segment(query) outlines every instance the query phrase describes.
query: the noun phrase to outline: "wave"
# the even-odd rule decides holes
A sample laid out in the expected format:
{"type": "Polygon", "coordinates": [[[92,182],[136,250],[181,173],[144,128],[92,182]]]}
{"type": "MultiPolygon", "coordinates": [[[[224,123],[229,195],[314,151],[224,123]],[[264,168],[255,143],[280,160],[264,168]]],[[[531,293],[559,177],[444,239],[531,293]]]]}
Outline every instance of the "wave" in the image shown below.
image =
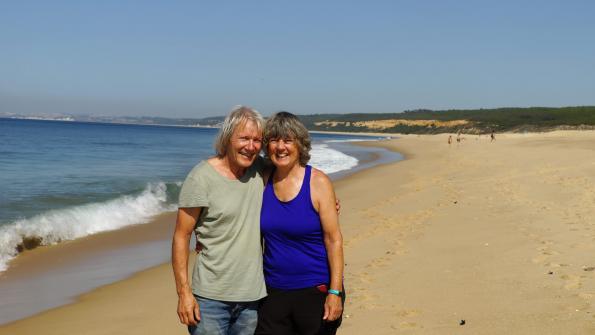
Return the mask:
{"type": "Polygon", "coordinates": [[[167,200],[179,190],[180,183],[170,183],[159,182],[148,184],[144,190],[138,195],[125,195],[115,199],[99,203],[94,203],[56,210],[49,211],[26,219],[22,219],[0,227],[0,271],[6,270],[8,262],[23,250],[35,248],[40,245],[49,245],[90,235],[101,232],[119,229],[126,226],[145,223],[152,217],[163,212],[174,210],[178,207],[167,200]]]}
{"type": "Polygon", "coordinates": [[[311,160],[309,164],[321,170],[326,174],[330,174],[341,171],[350,169],[354,167],[358,164],[358,160],[354,157],[347,155],[340,151],[328,147],[328,144],[313,144],[311,151],[311,160]]]}
{"type": "Polygon", "coordinates": [[[376,141],[392,139],[394,137],[390,136],[369,136],[371,137],[361,138],[346,139],[328,140],[324,142],[328,143],[332,143],[351,142],[361,142],[376,141]]]}
{"type": "MultiPolygon", "coordinates": [[[[29,218],[17,220],[7,224],[0,225],[0,273],[8,268],[9,261],[25,250],[34,248],[41,245],[50,245],[87,236],[101,232],[116,230],[127,226],[146,223],[154,216],[166,211],[173,211],[177,209],[177,198],[182,182],[173,183],[158,182],[150,183],[139,193],[135,195],[124,195],[112,200],[81,205],[76,205],[61,209],[51,210],[29,218]]],[[[310,164],[328,174],[350,169],[358,165],[358,159],[331,148],[325,143],[312,145],[310,164]]]]}

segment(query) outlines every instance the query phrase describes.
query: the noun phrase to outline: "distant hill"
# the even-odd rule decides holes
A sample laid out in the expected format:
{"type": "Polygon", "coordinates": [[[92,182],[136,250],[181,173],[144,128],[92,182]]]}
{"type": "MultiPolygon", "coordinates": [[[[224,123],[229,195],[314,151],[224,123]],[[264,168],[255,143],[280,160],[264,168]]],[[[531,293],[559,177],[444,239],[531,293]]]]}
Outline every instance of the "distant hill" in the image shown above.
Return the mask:
{"type": "Polygon", "coordinates": [[[366,132],[415,133],[440,133],[461,131],[465,133],[479,134],[494,131],[498,132],[509,131],[513,132],[530,131],[546,131],[558,129],[595,129],[595,106],[581,106],[577,107],[549,108],[545,107],[483,109],[467,110],[444,110],[440,111],[426,110],[416,110],[399,113],[351,114],[334,114],[300,115],[300,119],[310,130],[333,131],[366,132]]]}
{"type": "MultiPolygon", "coordinates": [[[[415,110],[396,113],[368,113],[298,115],[309,130],[328,131],[362,132],[411,133],[427,134],[460,132],[478,134],[488,133],[492,131],[498,132],[547,131],[559,129],[595,129],[595,106],[570,107],[552,108],[547,107],[509,108],[462,110],[415,110]]],[[[44,119],[51,120],[156,125],[188,126],[219,127],[223,120],[224,116],[192,119],[194,118],[132,117],[80,116],[74,115],[52,115],[22,116],[3,113],[0,117],[44,119]]]]}
{"type": "MultiPolygon", "coordinates": [[[[415,110],[398,113],[365,113],[297,115],[309,130],[328,131],[363,132],[377,132],[413,134],[427,134],[463,132],[473,134],[484,134],[493,131],[498,132],[549,131],[559,129],[595,129],[595,106],[570,107],[553,108],[545,107],[515,108],[480,109],[468,110],[415,110]]],[[[224,120],[223,116],[197,120],[202,125],[218,125],[224,120]]]]}

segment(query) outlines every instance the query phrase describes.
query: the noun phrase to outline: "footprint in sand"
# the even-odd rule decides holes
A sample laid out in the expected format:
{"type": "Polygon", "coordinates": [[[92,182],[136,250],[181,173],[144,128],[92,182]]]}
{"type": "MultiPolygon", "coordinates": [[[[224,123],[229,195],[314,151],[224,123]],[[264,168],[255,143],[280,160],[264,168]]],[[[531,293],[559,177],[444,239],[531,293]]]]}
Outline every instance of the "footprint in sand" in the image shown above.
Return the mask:
{"type": "Polygon", "coordinates": [[[400,323],[399,326],[400,329],[408,329],[417,327],[417,324],[414,322],[404,321],[400,323]]]}
{"type": "Polygon", "coordinates": [[[399,317],[415,317],[419,315],[420,313],[420,311],[416,310],[402,310],[400,311],[399,311],[395,314],[399,317]]]}
{"type": "Polygon", "coordinates": [[[549,247],[540,247],[536,249],[542,252],[540,254],[550,256],[555,255],[559,255],[560,253],[556,251],[549,249],[549,247]]]}
{"type": "Polygon", "coordinates": [[[389,260],[389,257],[385,256],[381,257],[380,257],[373,260],[365,267],[369,268],[384,268],[386,267],[389,260]]]}
{"type": "Polygon", "coordinates": [[[367,272],[365,272],[357,278],[361,281],[361,282],[365,284],[369,284],[372,283],[373,280],[370,277],[367,272]]]}
{"type": "Polygon", "coordinates": [[[550,268],[554,268],[567,267],[568,265],[569,264],[561,263],[550,262],[543,265],[550,267],[550,268]]]}
{"type": "Polygon", "coordinates": [[[568,290],[578,289],[582,287],[582,282],[579,276],[573,275],[568,275],[564,274],[566,275],[562,275],[559,277],[565,281],[564,288],[568,290]]]}
{"type": "Polygon", "coordinates": [[[532,259],[532,262],[536,264],[542,264],[546,262],[546,260],[551,256],[542,254],[537,256],[532,259]]]}
{"type": "Polygon", "coordinates": [[[366,310],[374,310],[379,308],[380,306],[380,305],[373,303],[364,303],[362,304],[361,304],[359,309],[366,310]]]}

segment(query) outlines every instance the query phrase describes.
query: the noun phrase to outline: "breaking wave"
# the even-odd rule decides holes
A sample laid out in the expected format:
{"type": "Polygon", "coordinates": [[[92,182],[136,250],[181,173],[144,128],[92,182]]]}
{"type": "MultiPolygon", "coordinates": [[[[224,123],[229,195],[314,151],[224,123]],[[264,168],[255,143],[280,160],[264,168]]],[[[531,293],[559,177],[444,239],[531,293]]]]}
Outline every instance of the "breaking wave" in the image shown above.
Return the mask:
{"type": "Polygon", "coordinates": [[[311,160],[309,164],[321,170],[327,174],[331,174],[337,172],[350,169],[354,167],[358,164],[358,159],[331,148],[326,144],[313,144],[310,154],[311,154],[311,160]]]}
{"type": "Polygon", "coordinates": [[[49,211],[32,217],[15,221],[7,225],[0,226],[0,271],[6,270],[8,262],[23,250],[35,248],[40,245],[49,245],[58,243],[62,241],[71,240],[101,232],[119,229],[126,226],[145,223],[152,217],[165,211],[173,210],[177,208],[169,198],[179,190],[179,183],[170,183],[159,182],[150,184],[138,195],[124,195],[112,200],[49,211]]]}

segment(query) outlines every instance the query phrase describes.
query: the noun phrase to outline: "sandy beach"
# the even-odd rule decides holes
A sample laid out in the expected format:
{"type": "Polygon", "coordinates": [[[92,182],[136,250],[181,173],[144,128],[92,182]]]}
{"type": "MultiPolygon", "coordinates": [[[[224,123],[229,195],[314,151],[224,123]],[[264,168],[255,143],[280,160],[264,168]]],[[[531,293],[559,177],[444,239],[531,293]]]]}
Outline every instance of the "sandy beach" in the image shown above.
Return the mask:
{"type": "MultiPolygon", "coordinates": [[[[527,134],[498,134],[495,143],[488,136],[466,135],[460,143],[447,144],[448,135],[406,135],[396,139],[364,144],[384,147],[404,153],[406,160],[368,169],[337,181],[335,187],[342,204],[340,219],[345,241],[345,283],[348,297],[340,334],[595,334],[595,187],[595,131],[560,131],[549,133],[527,134]]],[[[186,334],[175,313],[177,300],[170,265],[164,264],[83,295],[76,302],[0,327],[0,334],[86,334],[186,334]]],[[[134,236],[145,236],[149,239],[171,233],[174,224],[172,215],[165,215],[154,223],[90,237],[53,248],[41,248],[23,254],[19,262],[34,261],[33,254],[61,253],[75,257],[80,250],[104,243],[125,243],[134,236]]]]}

